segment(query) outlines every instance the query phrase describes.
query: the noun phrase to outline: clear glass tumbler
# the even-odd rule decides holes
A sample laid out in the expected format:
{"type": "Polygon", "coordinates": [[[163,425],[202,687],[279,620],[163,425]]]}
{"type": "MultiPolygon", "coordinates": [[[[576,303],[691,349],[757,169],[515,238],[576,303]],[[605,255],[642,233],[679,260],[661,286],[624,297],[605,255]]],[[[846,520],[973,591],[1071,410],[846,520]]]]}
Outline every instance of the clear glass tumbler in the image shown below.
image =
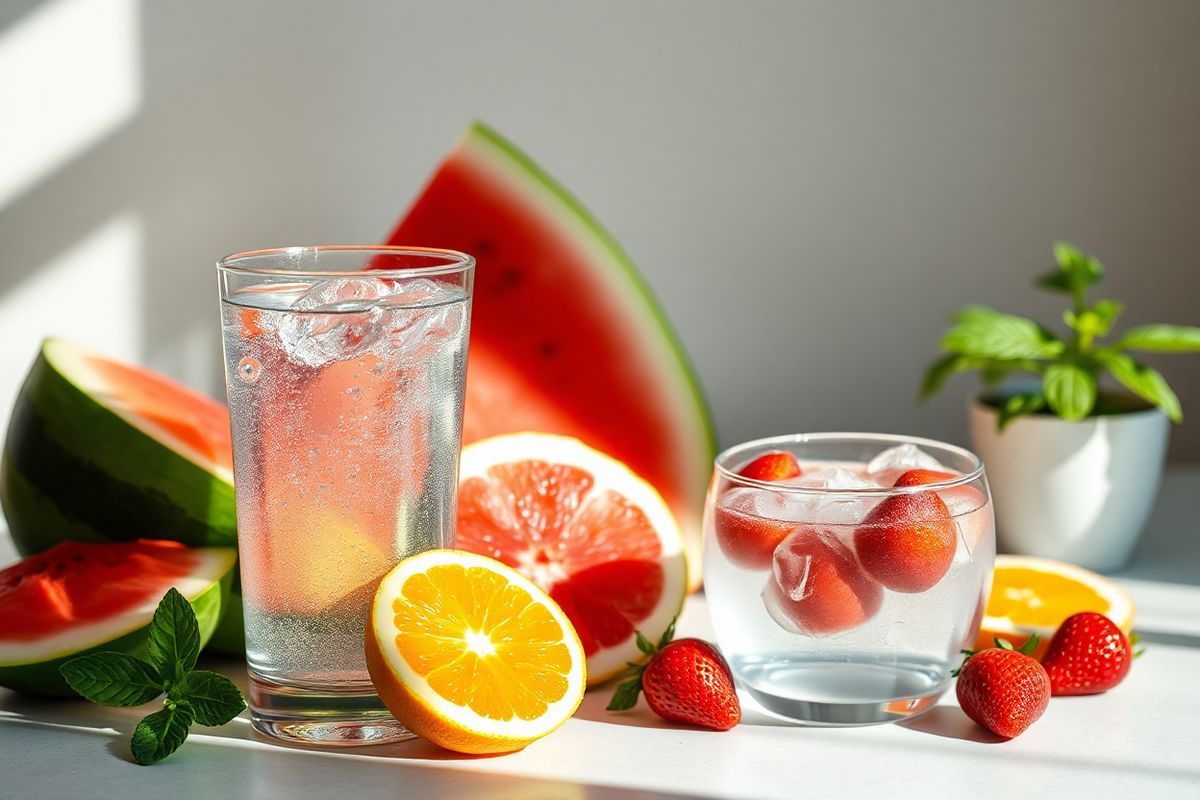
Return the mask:
{"type": "Polygon", "coordinates": [[[452,545],[474,260],[464,253],[432,249],[375,247],[297,247],[235,254],[218,262],[227,386],[233,441],[241,584],[244,602],[250,709],[255,728],[280,738],[327,744],[371,744],[408,737],[376,696],[365,666],[363,640],[368,606],[380,578],[402,558],[427,549],[452,545]]]}
{"type": "Polygon", "coordinates": [[[913,437],[850,433],[788,435],[749,442],[724,451],[717,457],[705,513],[705,590],[716,636],[740,686],[766,710],[799,722],[827,725],[862,725],[903,719],[929,710],[946,690],[962,649],[973,642],[983,614],[995,552],[992,505],[981,462],[973,453],[955,446],[913,437]]]}

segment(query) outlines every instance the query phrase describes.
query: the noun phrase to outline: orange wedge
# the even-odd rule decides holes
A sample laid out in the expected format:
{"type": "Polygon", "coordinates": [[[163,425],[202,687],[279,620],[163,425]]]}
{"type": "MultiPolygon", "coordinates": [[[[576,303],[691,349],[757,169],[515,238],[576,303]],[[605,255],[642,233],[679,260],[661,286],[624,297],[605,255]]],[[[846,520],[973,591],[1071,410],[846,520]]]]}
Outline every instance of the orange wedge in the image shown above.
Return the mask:
{"type": "Polygon", "coordinates": [[[367,667],[377,691],[393,715],[411,731],[443,747],[463,753],[500,753],[519,749],[561,726],[579,706],[586,684],[585,654],[573,627],[558,605],[531,581],[492,558],[453,550],[433,550],[405,559],[383,578],[372,602],[365,639],[367,667]]]}
{"type": "Polygon", "coordinates": [[[1132,599],[1124,589],[1108,578],[1074,565],[1049,559],[1026,556],[997,555],[991,590],[975,647],[979,649],[994,646],[994,637],[1006,638],[1019,647],[1032,634],[1037,633],[1042,640],[1035,654],[1039,657],[1062,621],[1075,613],[1093,611],[1107,615],[1128,635],[1132,627],[1135,607],[1132,599]]]}

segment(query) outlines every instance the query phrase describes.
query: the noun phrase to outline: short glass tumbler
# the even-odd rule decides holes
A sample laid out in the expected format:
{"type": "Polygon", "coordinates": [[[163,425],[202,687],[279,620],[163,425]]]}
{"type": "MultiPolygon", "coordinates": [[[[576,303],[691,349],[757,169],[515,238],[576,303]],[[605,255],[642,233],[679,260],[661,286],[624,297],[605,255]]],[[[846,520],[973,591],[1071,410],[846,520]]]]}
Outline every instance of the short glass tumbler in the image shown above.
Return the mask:
{"type": "Polygon", "coordinates": [[[915,437],[852,433],[820,433],[762,439],[734,447],[718,455],[705,509],[705,590],[716,636],[741,688],[768,711],[791,720],[820,725],[864,725],[904,719],[929,710],[947,688],[963,648],[973,643],[985,607],[995,553],[993,508],[980,459],[966,449],[915,437]]]}
{"type": "Polygon", "coordinates": [[[228,257],[218,264],[228,397],[232,430],[240,564],[252,721],[256,728],[275,737],[321,744],[372,744],[410,736],[377,697],[366,669],[363,642],[368,607],[380,578],[401,559],[420,551],[452,545],[474,260],[462,253],[418,248],[311,247],[247,252],[228,257]]]}

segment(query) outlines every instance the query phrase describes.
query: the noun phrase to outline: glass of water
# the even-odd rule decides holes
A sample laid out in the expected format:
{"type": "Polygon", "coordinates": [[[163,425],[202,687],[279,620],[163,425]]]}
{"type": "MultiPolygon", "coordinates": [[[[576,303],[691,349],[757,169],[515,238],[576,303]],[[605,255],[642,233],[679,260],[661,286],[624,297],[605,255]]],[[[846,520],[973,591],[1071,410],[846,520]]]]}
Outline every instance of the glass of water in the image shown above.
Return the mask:
{"type": "Polygon", "coordinates": [[[982,617],[995,553],[992,503],[980,459],[965,449],[934,441],[902,436],[830,433],[785,436],[744,443],[718,455],[706,506],[704,575],[706,594],[716,636],[741,688],[769,712],[809,724],[860,725],[903,719],[929,710],[946,690],[963,648],[973,643],[982,617]]]}
{"type": "Polygon", "coordinates": [[[369,604],[379,580],[400,559],[424,550],[452,545],[474,260],[466,254],[444,250],[380,247],[299,247],[238,253],[218,262],[227,389],[233,439],[241,583],[244,601],[250,709],[255,728],[279,738],[326,744],[371,744],[408,737],[375,694],[365,666],[363,637],[369,604]]]}

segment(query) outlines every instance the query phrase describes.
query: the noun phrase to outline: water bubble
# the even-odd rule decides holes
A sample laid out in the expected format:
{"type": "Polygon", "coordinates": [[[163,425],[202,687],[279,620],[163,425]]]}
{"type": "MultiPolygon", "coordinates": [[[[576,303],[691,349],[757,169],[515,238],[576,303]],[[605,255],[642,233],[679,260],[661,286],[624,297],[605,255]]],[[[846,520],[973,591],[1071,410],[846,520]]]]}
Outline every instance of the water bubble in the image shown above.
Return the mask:
{"type": "Polygon", "coordinates": [[[252,357],[245,357],[240,360],[237,370],[239,378],[244,382],[252,384],[257,383],[261,375],[262,365],[260,361],[252,357]]]}

